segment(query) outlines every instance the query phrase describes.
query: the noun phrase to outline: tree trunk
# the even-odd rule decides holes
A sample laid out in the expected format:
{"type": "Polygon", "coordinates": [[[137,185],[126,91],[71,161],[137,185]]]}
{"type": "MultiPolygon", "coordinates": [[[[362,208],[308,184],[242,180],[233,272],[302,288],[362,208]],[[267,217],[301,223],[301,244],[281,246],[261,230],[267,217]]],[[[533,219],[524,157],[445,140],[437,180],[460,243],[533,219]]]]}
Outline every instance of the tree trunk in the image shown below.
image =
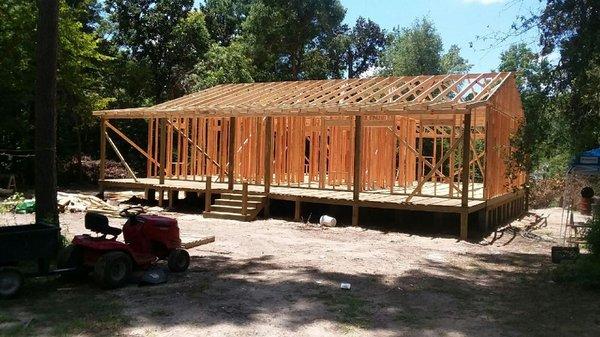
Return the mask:
{"type": "Polygon", "coordinates": [[[37,32],[36,61],[35,129],[35,186],[36,208],[36,222],[42,222],[59,226],[59,222],[57,209],[56,140],[56,99],[58,27],[58,0],[38,0],[38,10],[39,14],[37,32]]]}

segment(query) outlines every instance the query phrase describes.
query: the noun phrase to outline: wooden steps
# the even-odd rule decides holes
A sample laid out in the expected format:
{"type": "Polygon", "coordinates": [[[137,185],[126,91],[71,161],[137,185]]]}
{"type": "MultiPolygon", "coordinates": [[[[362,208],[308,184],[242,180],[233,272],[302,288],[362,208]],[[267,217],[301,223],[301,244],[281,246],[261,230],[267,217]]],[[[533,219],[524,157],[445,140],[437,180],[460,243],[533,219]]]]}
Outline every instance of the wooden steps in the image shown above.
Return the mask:
{"type": "Polygon", "coordinates": [[[210,211],[202,213],[205,218],[224,219],[242,221],[251,221],[255,220],[259,212],[263,209],[266,198],[265,196],[258,194],[247,194],[246,209],[245,214],[243,211],[243,193],[230,192],[232,193],[222,193],[219,199],[216,199],[214,203],[210,207],[210,211]]]}

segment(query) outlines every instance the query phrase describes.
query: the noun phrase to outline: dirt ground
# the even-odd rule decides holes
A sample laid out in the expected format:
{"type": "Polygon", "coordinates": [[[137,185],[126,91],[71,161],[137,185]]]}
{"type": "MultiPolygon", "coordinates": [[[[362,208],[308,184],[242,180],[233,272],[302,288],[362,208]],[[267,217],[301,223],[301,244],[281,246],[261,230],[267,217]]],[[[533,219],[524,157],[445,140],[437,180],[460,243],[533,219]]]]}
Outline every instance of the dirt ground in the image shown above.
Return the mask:
{"type": "MultiPolygon", "coordinates": [[[[168,284],[150,287],[139,287],[135,284],[113,291],[100,290],[90,282],[70,283],[60,280],[41,280],[29,282],[20,298],[0,302],[0,335],[161,336],[541,336],[600,336],[600,293],[554,283],[551,279],[550,249],[560,232],[560,209],[537,210],[477,242],[462,242],[453,237],[437,237],[431,234],[407,233],[400,228],[387,231],[353,227],[327,228],[282,220],[256,221],[249,223],[203,219],[201,215],[171,214],[179,220],[184,237],[216,235],[216,243],[192,249],[192,264],[187,274],[170,274],[168,284]],[[341,282],[351,283],[351,290],[340,289],[341,282]]],[[[83,232],[83,214],[61,214],[62,230],[69,236],[83,232]]],[[[32,221],[32,215],[5,215],[0,215],[0,225],[32,221]]],[[[111,219],[112,225],[120,225],[123,219],[111,219]]]]}

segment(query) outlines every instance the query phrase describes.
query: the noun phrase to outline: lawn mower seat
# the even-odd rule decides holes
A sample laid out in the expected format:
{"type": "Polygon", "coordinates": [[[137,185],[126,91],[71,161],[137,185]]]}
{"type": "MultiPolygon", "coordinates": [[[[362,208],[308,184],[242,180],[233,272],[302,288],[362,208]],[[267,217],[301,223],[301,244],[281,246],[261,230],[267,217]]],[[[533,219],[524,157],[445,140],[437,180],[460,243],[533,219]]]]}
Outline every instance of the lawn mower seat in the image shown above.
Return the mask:
{"type": "Polygon", "coordinates": [[[109,226],[108,218],[104,215],[98,213],[88,212],[85,216],[85,228],[91,231],[105,235],[111,235],[116,237],[121,234],[122,230],[118,228],[109,226]]]}

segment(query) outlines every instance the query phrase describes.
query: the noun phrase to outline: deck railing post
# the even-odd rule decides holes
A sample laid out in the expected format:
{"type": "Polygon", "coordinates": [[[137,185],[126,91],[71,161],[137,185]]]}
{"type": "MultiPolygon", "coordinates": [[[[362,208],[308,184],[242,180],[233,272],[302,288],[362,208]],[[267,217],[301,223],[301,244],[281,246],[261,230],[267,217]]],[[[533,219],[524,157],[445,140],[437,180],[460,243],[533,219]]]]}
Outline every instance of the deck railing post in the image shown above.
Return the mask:
{"type": "Polygon", "coordinates": [[[467,239],[468,229],[468,217],[469,181],[470,154],[471,128],[471,109],[464,115],[463,128],[463,136],[462,159],[462,165],[461,180],[462,184],[461,197],[461,209],[460,237],[463,241],[467,239]]]}
{"type": "Polygon", "coordinates": [[[206,179],[205,192],[205,212],[210,212],[212,200],[211,201],[212,196],[211,185],[212,181],[212,177],[207,175],[206,179]]]}

